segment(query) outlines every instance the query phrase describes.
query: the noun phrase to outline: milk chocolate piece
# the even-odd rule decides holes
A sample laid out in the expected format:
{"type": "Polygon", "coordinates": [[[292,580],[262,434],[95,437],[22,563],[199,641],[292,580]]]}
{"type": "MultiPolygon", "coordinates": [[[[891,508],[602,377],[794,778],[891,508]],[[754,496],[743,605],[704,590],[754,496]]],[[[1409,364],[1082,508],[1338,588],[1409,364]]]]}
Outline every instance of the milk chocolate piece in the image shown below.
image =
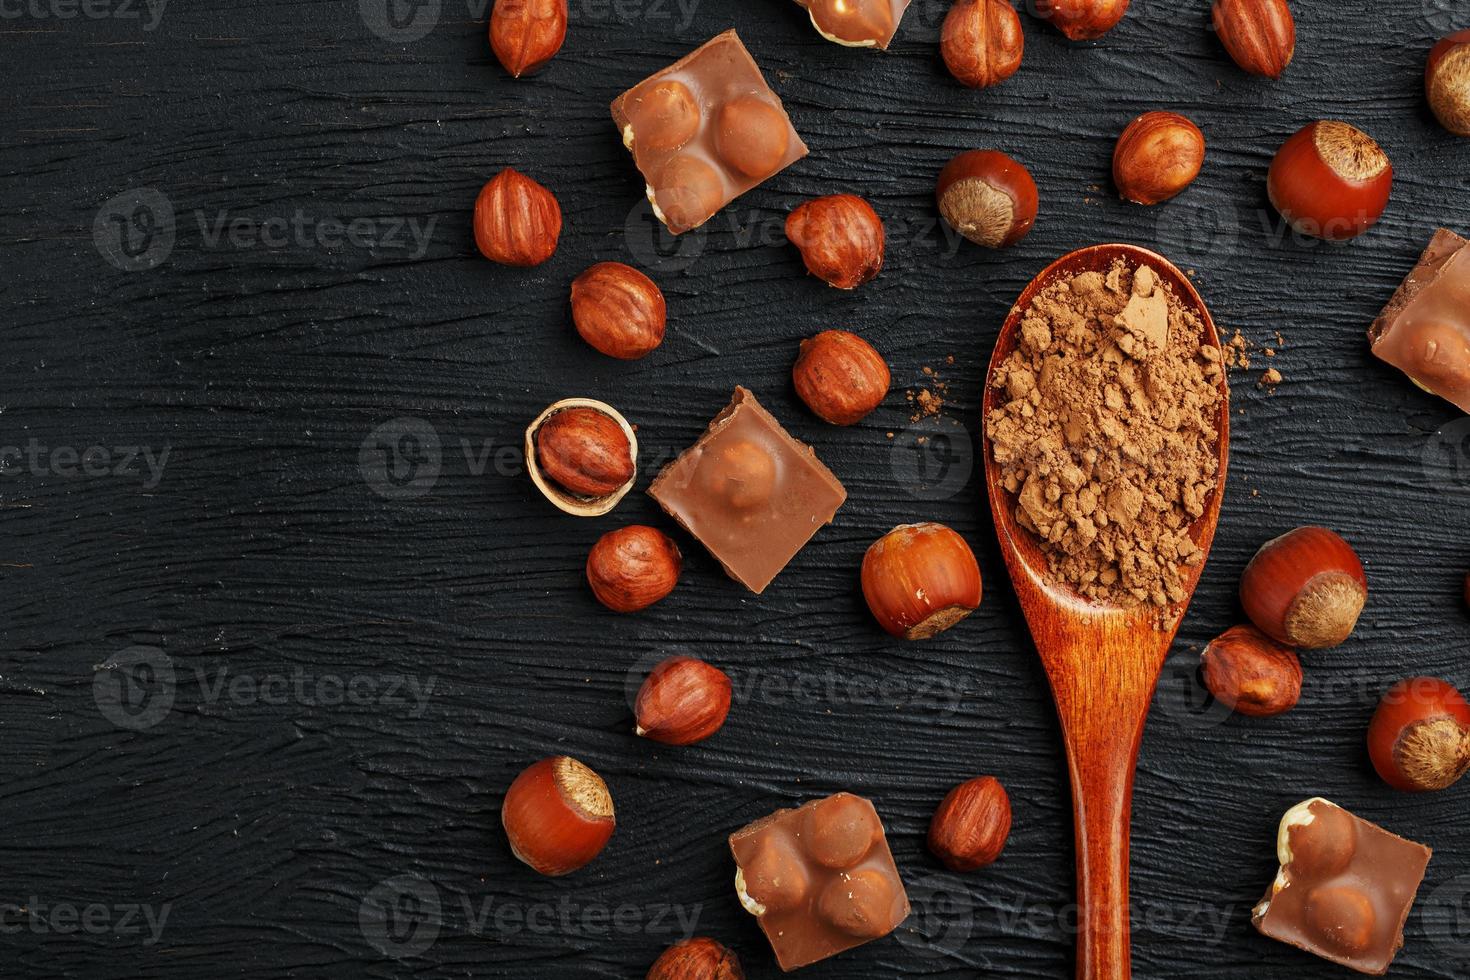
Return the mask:
{"type": "Polygon", "coordinates": [[[883,50],[888,47],[911,0],[795,0],[808,11],[814,27],[829,40],[849,47],[875,47],[883,50]]]}
{"type": "Polygon", "coordinates": [[[871,802],[846,792],[793,809],[782,809],[729,836],[729,842],[737,867],[735,886],[742,905],[758,919],[783,971],[795,970],[888,935],[908,917],[910,906],[877,813],[871,802]]]}
{"type": "Polygon", "coordinates": [[[1465,238],[1443,228],[1439,230],[1417,264],[1369,331],[1373,354],[1407,374],[1420,387],[1451,402],[1470,413],[1470,247],[1465,238]]]}
{"type": "Polygon", "coordinates": [[[668,68],[638,84],[612,102],[612,116],[647,185],[647,194],[657,216],[675,235],[698,227],[736,198],[807,155],[808,149],[795,131],[778,96],[771,89],[734,29],[722,34],[668,68]]]}
{"type": "Polygon", "coordinates": [[[792,438],[747,389],[738,386],[729,405],[714,419],[696,444],[663,469],[648,490],[662,508],[706,547],[730,576],[760,594],[821,527],[830,522],[847,497],[844,487],[808,446],[792,438]]]}
{"type": "Polygon", "coordinates": [[[1428,847],[1402,839],[1321,798],[1313,798],[1289,810],[1283,818],[1278,835],[1278,856],[1282,867],[1263,901],[1253,912],[1253,923],[1263,935],[1289,944],[1343,966],[1369,975],[1384,975],[1403,944],[1403,930],[1433,851],[1428,847]]]}

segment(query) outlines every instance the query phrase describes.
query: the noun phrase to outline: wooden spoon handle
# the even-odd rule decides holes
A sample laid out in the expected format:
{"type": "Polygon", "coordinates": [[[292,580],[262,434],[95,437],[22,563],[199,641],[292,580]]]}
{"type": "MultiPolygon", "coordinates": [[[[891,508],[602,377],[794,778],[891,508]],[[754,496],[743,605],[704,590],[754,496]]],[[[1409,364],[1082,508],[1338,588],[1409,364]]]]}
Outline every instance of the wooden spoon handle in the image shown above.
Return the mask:
{"type": "Polygon", "coordinates": [[[1131,975],[1129,889],[1131,803],[1138,742],[1130,753],[1124,735],[1111,744],[1100,742],[1074,744],[1069,750],[1076,820],[1078,891],[1078,980],[1129,980],[1131,975]]]}

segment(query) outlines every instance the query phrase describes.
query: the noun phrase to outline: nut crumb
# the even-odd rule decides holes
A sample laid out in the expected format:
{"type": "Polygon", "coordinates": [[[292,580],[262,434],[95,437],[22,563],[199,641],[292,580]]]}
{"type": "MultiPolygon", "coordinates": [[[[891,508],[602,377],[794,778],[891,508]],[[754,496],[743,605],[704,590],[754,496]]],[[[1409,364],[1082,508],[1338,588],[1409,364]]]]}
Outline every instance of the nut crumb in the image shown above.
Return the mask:
{"type": "Polygon", "coordinates": [[[1284,380],[1281,372],[1274,368],[1270,368],[1263,373],[1259,385],[1273,388],[1278,385],[1284,380]]]}

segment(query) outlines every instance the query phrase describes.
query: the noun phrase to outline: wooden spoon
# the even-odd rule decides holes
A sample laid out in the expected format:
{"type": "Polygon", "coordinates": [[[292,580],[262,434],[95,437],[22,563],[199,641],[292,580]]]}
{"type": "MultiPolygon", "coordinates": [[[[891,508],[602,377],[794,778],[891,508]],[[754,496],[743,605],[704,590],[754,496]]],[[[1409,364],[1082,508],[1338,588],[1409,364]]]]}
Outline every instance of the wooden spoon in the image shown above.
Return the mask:
{"type": "MultiPolygon", "coordinates": [[[[987,487],[994,523],[1014,587],[1050,681],[1068,754],[1076,822],[1079,917],[1078,980],[1126,980],[1130,977],[1129,852],[1131,805],[1136,764],[1146,718],[1162,668],[1205,561],[1186,571],[1185,601],[1169,607],[1119,607],[1092,602],[1049,577],[1047,560],[1033,535],[1015,522],[1016,500],[1003,486],[987,429],[983,444],[987,487]]],[[[999,392],[992,384],[996,368],[1014,351],[1022,315],[1039,292],[1057,278],[1091,271],[1106,272],[1119,257],[1133,267],[1147,263],[1182,302],[1190,305],[1204,323],[1206,341],[1217,346],[1221,343],[1209,312],[1188,279],[1171,262],[1148,250],[1124,244],[1090,246],[1062,257],[1037,276],[1023,292],[1002,329],[992,357],[984,399],[985,416],[999,406],[999,392]]],[[[1190,533],[1207,557],[1217,525],[1228,461],[1229,423],[1228,391],[1222,370],[1217,486],[1190,533]]]]}

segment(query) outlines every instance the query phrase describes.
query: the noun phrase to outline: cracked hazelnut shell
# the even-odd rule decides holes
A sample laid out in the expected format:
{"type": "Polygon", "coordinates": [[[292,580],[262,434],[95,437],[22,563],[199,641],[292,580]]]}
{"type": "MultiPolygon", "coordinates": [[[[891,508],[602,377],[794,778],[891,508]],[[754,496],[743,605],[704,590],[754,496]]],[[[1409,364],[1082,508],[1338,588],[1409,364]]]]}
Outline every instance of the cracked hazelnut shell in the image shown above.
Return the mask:
{"type": "Polygon", "coordinates": [[[572,398],[557,402],[547,408],[527,427],[524,443],[527,470],[534,484],[547,499],[564,512],[581,517],[599,516],[612,510],[632,488],[636,480],[637,440],[632,428],[620,413],[605,403],[587,398],[572,398]],[[564,412],[578,412],[572,418],[590,419],[581,413],[588,410],[599,413],[612,423],[611,428],[600,421],[594,425],[568,426],[566,432],[553,427],[558,440],[547,445],[555,459],[544,458],[539,438],[548,421],[564,412]],[[632,467],[626,482],[606,494],[579,492],[575,487],[598,490],[605,486],[609,472],[623,472],[621,455],[615,464],[611,457],[614,451],[627,454],[627,464],[632,467]],[[580,472],[588,483],[567,474],[580,472]],[[610,436],[614,429],[622,435],[620,440],[610,436]],[[561,479],[571,480],[573,488],[561,483],[561,479]],[[548,461],[554,463],[549,469],[543,464],[548,461]]]}

